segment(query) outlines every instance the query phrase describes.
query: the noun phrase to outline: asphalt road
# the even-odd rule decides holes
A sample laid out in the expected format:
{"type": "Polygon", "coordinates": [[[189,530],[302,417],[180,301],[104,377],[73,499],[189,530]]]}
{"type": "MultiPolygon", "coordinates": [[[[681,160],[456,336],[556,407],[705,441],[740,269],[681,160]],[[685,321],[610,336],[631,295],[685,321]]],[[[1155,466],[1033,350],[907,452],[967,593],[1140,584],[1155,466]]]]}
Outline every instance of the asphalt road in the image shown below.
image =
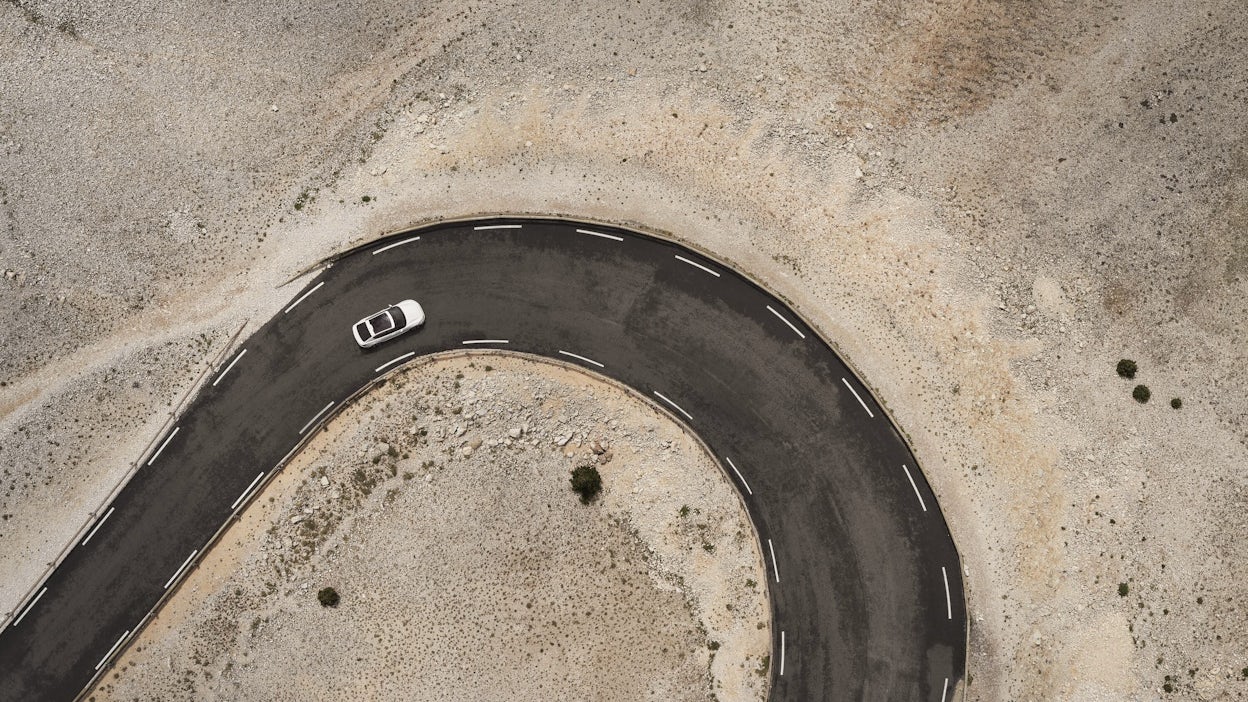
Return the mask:
{"type": "Polygon", "coordinates": [[[669,242],[607,227],[540,220],[495,220],[435,226],[400,234],[344,256],[322,272],[223,362],[101,519],[0,636],[0,700],[71,700],[124,649],[174,576],[187,571],[251,484],[281,462],[293,447],[394,358],[468,348],[499,348],[558,358],[621,381],[665,407],[706,441],[740,489],[762,542],[773,612],[772,700],[942,700],[964,675],[966,624],[959,558],[937,503],[903,440],[875,401],[829,347],[786,306],[734,271],[669,242]],[[428,314],[425,327],[373,350],[361,351],[350,336],[349,325],[386,305],[410,297],[420,301],[428,314]]]}

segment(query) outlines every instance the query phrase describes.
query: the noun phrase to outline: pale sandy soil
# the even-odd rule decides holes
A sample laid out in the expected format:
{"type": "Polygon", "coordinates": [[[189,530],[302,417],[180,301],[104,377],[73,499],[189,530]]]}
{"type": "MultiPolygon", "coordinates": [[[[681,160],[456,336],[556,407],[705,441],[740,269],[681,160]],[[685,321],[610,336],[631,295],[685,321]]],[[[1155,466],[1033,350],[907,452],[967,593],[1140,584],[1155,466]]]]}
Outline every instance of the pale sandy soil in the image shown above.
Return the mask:
{"type": "Polygon", "coordinates": [[[179,592],[90,698],[98,700],[238,699],[520,700],[765,700],[770,639],[766,576],[755,534],[737,494],[720,467],[668,417],[626,391],[563,367],[492,354],[426,362],[391,376],[389,383],[340,415],[265,492],[263,498],[187,580],[179,592]],[[601,470],[605,490],[597,502],[584,506],[568,484],[572,467],[589,464],[601,470]],[[334,610],[319,606],[316,592],[332,585],[343,599],[334,610]]]}
{"type": "Polygon", "coordinates": [[[0,327],[0,608],[10,609],[152,435],[169,403],[244,317],[267,318],[290,293],[275,286],[325,254],[416,221],[498,211],[584,216],[666,232],[736,264],[788,298],[859,368],[909,436],[963,553],[972,626],[967,700],[1243,699],[1248,696],[1248,472],[1248,331],[1248,144],[1242,124],[1248,97],[1248,17],[1237,0],[1116,4],[833,2],[814,3],[352,3],[322,7],[281,1],[218,17],[200,3],[0,3],[0,296],[8,322],[0,327]],[[1134,383],[1113,374],[1120,357],[1140,362],[1134,383]],[[1148,405],[1130,399],[1136,381],[1152,387],[1148,405]],[[108,412],[81,403],[102,393],[108,412]]]}

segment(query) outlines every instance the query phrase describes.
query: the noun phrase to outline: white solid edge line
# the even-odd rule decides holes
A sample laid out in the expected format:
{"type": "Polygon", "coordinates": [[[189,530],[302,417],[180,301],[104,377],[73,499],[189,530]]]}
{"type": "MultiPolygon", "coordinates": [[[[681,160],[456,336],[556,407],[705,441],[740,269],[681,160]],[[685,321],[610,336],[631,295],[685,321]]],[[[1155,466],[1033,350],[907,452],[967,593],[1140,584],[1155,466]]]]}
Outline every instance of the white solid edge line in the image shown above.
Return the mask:
{"type": "Polygon", "coordinates": [[[298,433],[301,435],[327,411],[336,403],[332,401],[321,410],[306,424],[301,429],[298,433]]]}
{"type": "Polygon", "coordinates": [[[947,677],[944,680],[944,684],[942,692],[941,702],[945,702],[948,690],[948,685],[949,681],[947,677]]]}
{"type": "Polygon", "coordinates": [[[381,247],[371,252],[372,255],[376,255],[390,249],[409,243],[419,240],[420,236],[416,236],[381,247]]]}
{"type": "Polygon", "coordinates": [[[613,240],[618,241],[623,241],[623,238],[618,236],[582,229],[576,229],[576,232],[613,240]]]}
{"type": "Polygon", "coordinates": [[[944,583],[946,595],[947,611],[947,619],[952,620],[951,598],[946,568],[942,565],[942,576],[944,583]]]}
{"type": "Polygon", "coordinates": [[[174,429],[151,457],[147,463],[147,466],[151,466],[157,458],[169,443],[180,430],[180,426],[174,428],[174,429]]]}
{"type": "Polygon", "coordinates": [[[924,512],[927,512],[925,503],[910,472],[905,464],[902,465],[903,469],[917,497],[924,512]]]}
{"type": "Polygon", "coordinates": [[[779,675],[784,676],[785,663],[786,641],[785,631],[781,631],[781,636],[780,658],[779,675]]]}
{"type": "Polygon", "coordinates": [[[508,344],[510,340],[500,339],[482,339],[478,340],[466,340],[462,342],[463,345],[484,344],[508,344]]]}
{"type": "Polygon", "coordinates": [[[215,387],[244,355],[247,351],[247,349],[243,349],[225,368],[212,383],[212,386],[215,387]]]}
{"type": "Polygon", "coordinates": [[[716,277],[721,277],[721,274],[707,267],[689,259],[679,255],[675,255],[675,258],[690,265],[694,266],[716,277]]]}
{"type": "Polygon", "coordinates": [[[506,224],[502,225],[494,225],[474,226],[474,230],[510,229],[519,229],[523,226],[519,224],[506,224]]]}
{"type": "Polygon", "coordinates": [[[411,351],[383,364],[375,369],[375,372],[379,372],[388,367],[415,355],[415,351],[411,351]]]}
{"type": "Polygon", "coordinates": [[[850,383],[843,376],[842,380],[845,385],[851,392],[866,412],[870,418],[874,418],[874,416],[870,409],[850,383]]]}
{"type": "Polygon", "coordinates": [[[771,306],[767,304],[767,309],[774,315],[782,321],[802,339],[806,338],[804,334],[786,318],[771,306]]]}
{"type": "Polygon", "coordinates": [[[778,567],[774,551],[774,547],[771,539],[769,537],[768,541],[768,545],[771,557],[773,568],[774,578],[776,583],[780,582],[778,567]]]}
{"type": "Polygon", "coordinates": [[[749,486],[748,483],[729,457],[725,456],[725,459],[746,489],[748,494],[752,495],[752,491],[749,486]]]}
{"type": "Polygon", "coordinates": [[[32,609],[37,602],[46,592],[48,588],[45,586],[31,601],[24,609],[19,617],[12,623],[11,627],[16,627],[32,609]]]}
{"type": "Polygon", "coordinates": [[[560,354],[578,359],[585,362],[592,364],[601,368],[605,368],[604,364],[598,362],[583,356],[562,350],[558,350],[560,354]]]}
{"type": "Polygon", "coordinates": [[[692,416],[682,408],[658,391],[654,391],[654,394],[663,400],[684,415],[687,419],[692,420],[692,416]]]}
{"type": "Polygon", "coordinates": [[[85,546],[100,528],[103,524],[111,515],[116,508],[111,506],[104,516],[97,522],[95,526],[81,543],[80,546],[85,546]]]}
{"type": "Polygon", "coordinates": [[[319,283],[297,299],[288,307],[284,310],[284,314],[288,313],[310,295],[324,285],[324,281],[319,283]]]}
{"type": "Polygon", "coordinates": [[[125,640],[130,634],[132,630],[127,630],[117,641],[105,656],[100,661],[95,667],[97,671],[110,659],[117,649],[125,640]]]}
{"type": "Polygon", "coordinates": [[[164,589],[168,589],[173,582],[180,576],[187,567],[193,558],[198,554],[199,550],[195,549],[188,557],[168,581],[164,584],[164,589]]]}
{"type": "Polygon", "coordinates": [[[246,497],[248,496],[256,485],[265,474],[265,472],[261,471],[246,489],[235,501],[231,506],[231,510],[236,509],[239,504],[244,502],[246,497]]]}

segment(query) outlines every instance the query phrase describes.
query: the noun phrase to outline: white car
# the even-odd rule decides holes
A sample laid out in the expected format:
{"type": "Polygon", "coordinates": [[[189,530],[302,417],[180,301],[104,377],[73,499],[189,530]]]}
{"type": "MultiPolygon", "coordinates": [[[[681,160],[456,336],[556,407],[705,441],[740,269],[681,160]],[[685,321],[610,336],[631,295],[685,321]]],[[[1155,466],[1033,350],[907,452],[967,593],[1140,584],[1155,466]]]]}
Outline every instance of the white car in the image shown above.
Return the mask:
{"type": "Polygon", "coordinates": [[[408,299],[397,303],[356,323],[352,328],[353,336],[361,348],[369,348],[394,338],[422,324],[425,320],[425,315],[421,306],[416,301],[408,299]]]}

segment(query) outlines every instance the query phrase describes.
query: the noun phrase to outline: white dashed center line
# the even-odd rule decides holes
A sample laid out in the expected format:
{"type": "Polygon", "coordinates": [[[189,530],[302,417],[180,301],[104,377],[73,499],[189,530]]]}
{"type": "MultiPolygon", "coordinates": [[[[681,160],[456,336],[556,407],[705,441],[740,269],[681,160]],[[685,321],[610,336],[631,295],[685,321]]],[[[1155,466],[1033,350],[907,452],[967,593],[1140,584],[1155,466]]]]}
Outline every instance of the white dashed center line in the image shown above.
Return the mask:
{"type": "Polygon", "coordinates": [[[198,549],[195,549],[188,557],[168,581],[164,584],[164,589],[168,589],[173,582],[180,576],[187,567],[191,561],[198,553],[198,549]]]}
{"type": "Polygon", "coordinates": [[[784,323],[802,339],[806,338],[804,334],[786,318],[771,306],[767,304],[767,309],[784,323]]]}
{"type": "Polygon", "coordinates": [[[576,232],[617,241],[623,241],[622,237],[604,233],[581,229],[576,229],[576,232]]]}
{"type": "Polygon", "coordinates": [[[298,433],[301,435],[323,415],[327,411],[336,403],[332,401],[328,404],[311,419],[308,423],[303,426],[298,433]]]}
{"type": "Polygon", "coordinates": [[[678,411],[691,421],[692,420],[692,416],[682,408],[665,396],[657,391],[653,393],[669,405],[678,411]]]}
{"type": "Polygon", "coordinates": [[[752,491],[749,486],[748,483],[729,457],[725,456],[725,459],[746,489],[748,494],[752,495],[752,491]]]}
{"type": "Polygon", "coordinates": [[[845,385],[855,397],[859,403],[867,413],[870,418],[874,418],[874,415],[858,393],[846,379],[842,377],[842,380],[845,385]]]}
{"type": "Polygon", "coordinates": [[[567,351],[559,350],[560,354],[577,359],[596,366],[600,368],[606,368],[603,364],[583,356],[578,355],[567,351]]]}
{"type": "Polygon", "coordinates": [[[180,430],[180,426],[174,428],[174,429],[148,461],[146,465],[150,467],[165,448],[178,432],[180,430]]]}
{"type": "Polygon", "coordinates": [[[942,579],[943,577],[946,596],[947,610],[947,619],[952,620],[951,598],[946,568],[942,566],[942,579]]]}
{"type": "Polygon", "coordinates": [[[927,511],[926,508],[925,503],[910,472],[905,464],[902,465],[903,469],[917,497],[924,512],[927,511]]]}
{"type": "Polygon", "coordinates": [[[478,340],[466,340],[461,343],[464,345],[487,344],[508,344],[510,340],[500,339],[482,339],[478,340]]]}
{"type": "Polygon", "coordinates": [[[780,582],[779,572],[773,545],[772,541],[769,537],[768,542],[769,550],[773,567],[774,578],[776,583],[780,582]]]}
{"type": "Polygon", "coordinates": [[[421,237],[416,236],[381,247],[371,252],[372,255],[376,255],[385,251],[411,242],[418,241],[421,237]]]}
{"type": "Polygon", "coordinates": [[[292,310],[305,299],[324,285],[324,281],[322,281],[298,298],[288,307],[284,310],[284,314],[288,313],[292,310]]]}
{"type": "Polygon", "coordinates": [[[519,229],[523,226],[519,224],[505,224],[503,225],[493,225],[475,226],[473,230],[483,230],[506,229],[519,229]]]}
{"type": "Polygon", "coordinates": [[[414,351],[402,355],[388,362],[383,364],[375,369],[375,372],[381,372],[382,370],[400,362],[415,355],[414,351]]]}
{"type": "Polygon", "coordinates": [[[785,665],[786,641],[785,631],[781,631],[781,637],[780,656],[779,675],[784,676],[785,665]]]}
{"type": "Polygon", "coordinates": [[[212,386],[215,387],[245,354],[248,350],[244,349],[239,353],[235,357],[225,368],[212,383],[212,386]]]}
{"type": "Polygon", "coordinates": [[[118,648],[126,639],[131,634],[130,630],[127,630],[117,641],[105,656],[100,661],[95,667],[97,671],[108,661],[118,648]]]}
{"type": "Polygon", "coordinates": [[[675,255],[676,259],[700,269],[716,277],[721,277],[721,274],[709,268],[694,261],[679,255],[675,255]]]}
{"type": "Polygon", "coordinates": [[[80,545],[85,546],[100,528],[103,524],[111,515],[114,511],[116,507],[110,507],[106,513],[97,523],[80,545]]]}
{"type": "Polygon", "coordinates": [[[46,593],[48,588],[44,587],[31,601],[22,612],[20,616],[13,622],[12,626],[16,627],[32,609],[42,596],[46,593]]]}
{"type": "Polygon", "coordinates": [[[947,677],[944,680],[944,684],[942,692],[941,702],[946,702],[946,700],[948,689],[948,685],[949,681],[947,677]]]}
{"type": "Polygon", "coordinates": [[[231,506],[231,510],[236,509],[240,504],[244,503],[246,499],[261,479],[265,474],[265,471],[261,471],[246,489],[235,501],[231,506]]]}

